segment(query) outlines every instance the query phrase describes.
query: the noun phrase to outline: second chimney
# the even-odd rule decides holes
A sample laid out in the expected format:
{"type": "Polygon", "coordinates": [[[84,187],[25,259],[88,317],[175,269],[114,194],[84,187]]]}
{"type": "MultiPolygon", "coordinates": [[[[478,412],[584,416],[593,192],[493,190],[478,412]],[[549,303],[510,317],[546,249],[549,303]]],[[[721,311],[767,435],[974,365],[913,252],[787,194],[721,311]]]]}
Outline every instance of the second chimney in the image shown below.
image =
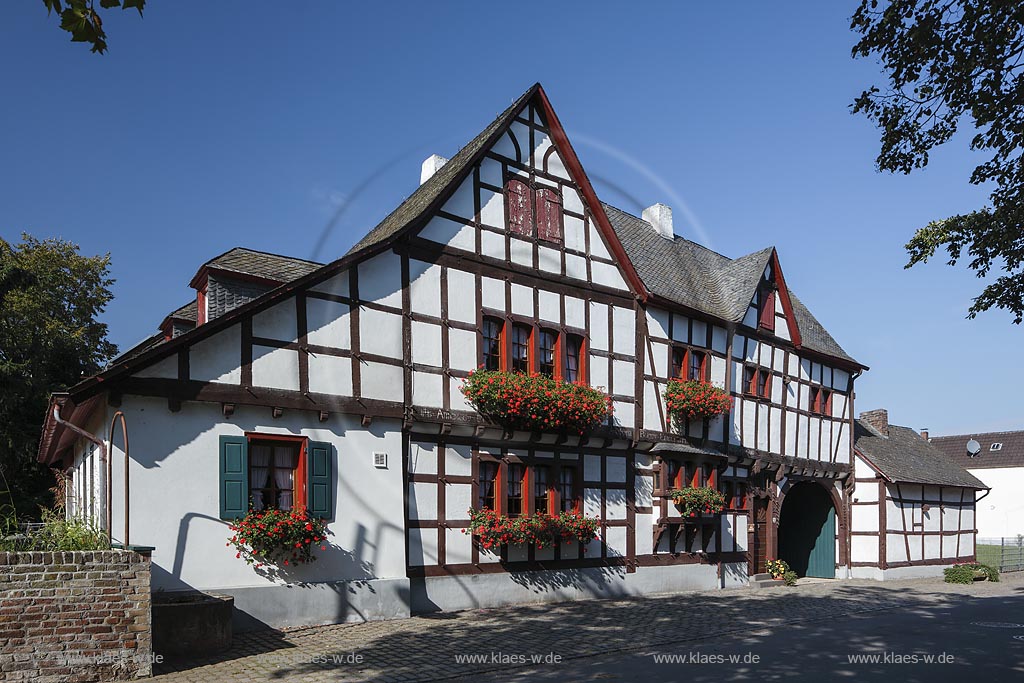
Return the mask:
{"type": "Polygon", "coordinates": [[[422,163],[421,170],[420,185],[424,183],[432,176],[443,166],[447,163],[448,159],[435,154],[429,157],[422,163]]]}
{"type": "Polygon", "coordinates": [[[643,220],[651,223],[660,236],[667,239],[674,239],[673,217],[671,207],[661,203],[657,203],[643,210],[642,215],[643,220]]]}
{"type": "Polygon", "coordinates": [[[889,437],[889,426],[887,410],[885,408],[861,412],[858,418],[869,425],[884,436],[889,437]]]}
{"type": "Polygon", "coordinates": [[[923,428],[920,432],[921,437],[926,441],[930,441],[928,428],[923,428]]]}

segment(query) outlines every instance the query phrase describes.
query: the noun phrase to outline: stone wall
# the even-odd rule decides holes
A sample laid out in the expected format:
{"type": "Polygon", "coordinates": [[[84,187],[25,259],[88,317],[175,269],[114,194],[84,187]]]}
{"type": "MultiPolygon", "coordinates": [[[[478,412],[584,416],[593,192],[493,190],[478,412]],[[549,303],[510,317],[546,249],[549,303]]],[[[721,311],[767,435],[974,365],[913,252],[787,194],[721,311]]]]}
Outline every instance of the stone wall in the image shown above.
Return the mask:
{"type": "Polygon", "coordinates": [[[152,665],[150,574],[149,558],[135,552],[113,550],[105,551],[0,553],[0,672],[0,681],[86,681],[124,679],[151,675],[152,665]]]}

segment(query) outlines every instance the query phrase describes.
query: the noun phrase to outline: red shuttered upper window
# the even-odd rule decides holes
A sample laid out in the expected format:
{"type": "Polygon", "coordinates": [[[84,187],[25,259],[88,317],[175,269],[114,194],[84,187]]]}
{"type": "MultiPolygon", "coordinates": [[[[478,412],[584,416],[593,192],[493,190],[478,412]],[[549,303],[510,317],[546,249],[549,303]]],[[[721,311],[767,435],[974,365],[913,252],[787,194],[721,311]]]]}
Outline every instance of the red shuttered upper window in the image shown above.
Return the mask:
{"type": "Polygon", "coordinates": [[[561,197],[555,188],[542,187],[537,189],[536,193],[537,235],[539,239],[554,242],[560,243],[563,238],[561,197]]]}
{"type": "Polygon", "coordinates": [[[510,177],[506,183],[506,194],[508,229],[511,233],[552,242],[561,243],[563,239],[562,199],[559,190],[554,187],[534,187],[518,177],[510,177]]]}
{"type": "Polygon", "coordinates": [[[534,219],[533,212],[533,192],[528,184],[516,178],[510,178],[506,184],[506,195],[508,219],[508,227],[511,233],[532,236],[534,219]]]}
{"type": "Polygon", "coordinates": [[[765,288],[759,291],[759,327],[766,330],[774,332],[775,326],[775,297],[774,292],[770,289],[765,288]]]}

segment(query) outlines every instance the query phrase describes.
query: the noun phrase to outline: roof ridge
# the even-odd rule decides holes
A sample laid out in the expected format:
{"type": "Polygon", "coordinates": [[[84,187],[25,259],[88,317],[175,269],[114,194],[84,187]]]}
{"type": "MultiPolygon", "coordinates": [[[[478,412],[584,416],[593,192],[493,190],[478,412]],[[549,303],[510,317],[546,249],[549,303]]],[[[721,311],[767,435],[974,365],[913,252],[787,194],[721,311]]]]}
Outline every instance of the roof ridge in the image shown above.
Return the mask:
{"type": "Polygon", "coordinates": [[[236,246],[211,260],[206,263],[209,263],[230,253],[237,250],[245,251],[250,253],[278,257],[296,261],[300,261],[314,265],[321,266],[326,264],[320,262],[295,256],[291,256],[263,250],[253,249],[249,247],[240,246],[236,246]]]}
{"type": "Polygon", "coordinates": [[[1002,430],[1004,431],[982,432],[977,432],[931,437],[932,440],[962,438],[966,437],[969,438],[982,437],[991,435],[1014,434],[1020,434],[1024,435],[1024,430],[1002,430]]]}

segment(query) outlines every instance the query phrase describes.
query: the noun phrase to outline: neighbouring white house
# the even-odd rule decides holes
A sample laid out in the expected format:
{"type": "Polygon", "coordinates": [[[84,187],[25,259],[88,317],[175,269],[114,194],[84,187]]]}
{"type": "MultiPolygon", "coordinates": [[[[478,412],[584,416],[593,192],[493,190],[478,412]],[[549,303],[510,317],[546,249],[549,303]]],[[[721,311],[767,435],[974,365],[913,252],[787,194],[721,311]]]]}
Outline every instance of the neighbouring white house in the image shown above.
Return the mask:
{"type": "Polygon", "coordinates": [[[886,409],[862,412],[856,423],[854,448],[856,471],[851,510],[851,540],[853,577],[881,579],[941,575],[943,569],[957,563],[974,561],[978,530],[976,526],[976,495],[987,493],[988,486],[913,429],[890,424],[886,409]]]}
{"type": "MultiPolygon", "coordinates": [[[[854,460],[854,382],[868,368],[847,354],[789,288],[774,247],[731,259],[675,234],[671,208],[658,203],[634,214],[601,203],[540,84],[532,87],[449,160],[434,155],[423,164],[420,187],[347,253],[326,265],[238,248],[205,262],[192,278],[189,302],[163,319],[159,333],[116,359],[102,372],[52,397],[38,457],[72,476],[71,510],[94,516],[122,543],[152,546],[154,589],[214,591],[234,595],[239,626],[298,625],[400,617],[427,611],[743,585],[777,556],[807,575],[834,578],[852,574],[850,515],[860,464],[854,460]],[[602,389],[615,412],[583,435],[508,429],[481,416],[459,391],[470,372],[477,369],[533,372],[602,389]],[[226,545],[227,523],[258,507],[303,507],[329,522],[329,545],[311,565],[260,570],[239,561],[226,545]],[[512,516],[576,511],[598,521],[600,537],[588,545],[482,547],[468,534],[470,508],[485,507],[512,516]],[[664,394],[671,379],[709,383],[725,390],[728,409],[713,419],[670,420],[664,394]],[[698,486],[716,490],[725,501],[722,512],[684,518],[669,493],[698,486]]],[[[829,316],[850,314],[844,304],[829,316]]]]}
{"type": "Polygon", "coordinates": [[[977,524],[979,536],[987,539],[1004,538],[1015,538],[1024,533],[1024,498],[1020,494],[1020,487],[1024,485],[1024,431],[1006,431],[936,437],[930,438],[930,443],[983,482],[991,490],[977,505],[977,524]]]}

